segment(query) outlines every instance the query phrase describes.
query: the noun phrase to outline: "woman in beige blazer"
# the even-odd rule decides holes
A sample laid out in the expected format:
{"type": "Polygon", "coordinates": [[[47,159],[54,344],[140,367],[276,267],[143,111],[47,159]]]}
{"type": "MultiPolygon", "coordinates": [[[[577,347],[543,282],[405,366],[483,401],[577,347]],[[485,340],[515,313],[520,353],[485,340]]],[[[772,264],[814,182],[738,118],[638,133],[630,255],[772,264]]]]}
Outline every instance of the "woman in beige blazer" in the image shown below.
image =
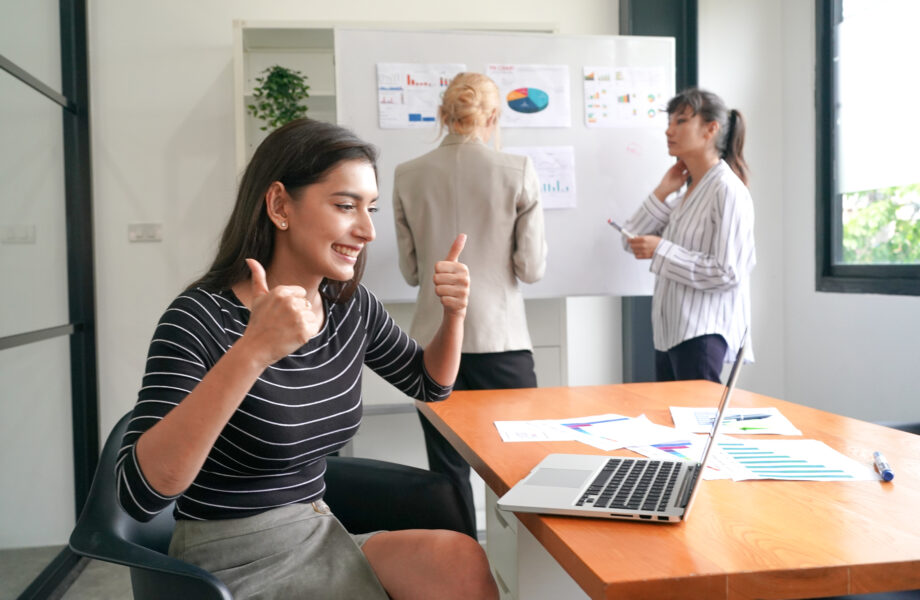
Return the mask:
{"type": "MultiPolygon", "coordinates": [[[[427,277],[460,232],[469,235],[462,259],[469,266],[471,281],[460,368],[454,389],[504,389],[536,386],[531,342],[526,322],[525,305],[517,282],[534,283],[543,276],[546,262],[546,247],[538,178],[529,157],[503,153],[486,145],[497,136],[500,101],[498,87],[489,77],[476,73],[457,74],[446,91],[438,113],[442,131],[448,132],[437,149],[396,167],[393,200],[401,272],[409,284],[420,287],[410,335],[423,345],[432,338],[440,322],[441,314],[432,279],[427,277]]],[[[476,536],[475,515],[468,464],[420,413],[431,470],[449,475],[467,502],[469,533],[476,536]]]]}

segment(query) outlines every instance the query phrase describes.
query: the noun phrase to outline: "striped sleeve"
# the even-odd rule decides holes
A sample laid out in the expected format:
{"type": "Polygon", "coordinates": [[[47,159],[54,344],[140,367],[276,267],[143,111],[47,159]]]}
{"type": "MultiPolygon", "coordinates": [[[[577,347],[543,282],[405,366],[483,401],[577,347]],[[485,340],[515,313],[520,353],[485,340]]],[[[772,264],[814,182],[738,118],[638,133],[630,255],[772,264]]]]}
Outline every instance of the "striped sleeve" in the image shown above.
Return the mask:
{"type": "MultiPolygon", "coordinates": [[[[659,201],[653,194],[650,194],[639,207],[635,214],[624,224],[624,228],[636,235],[660,235],[669,222],[672,210],[672,206],[668,203],[659,201]]],[[[628,245],[624,239],[624,244],[628,249],[628,245]]]]}
{"type": "Polygon", "coordinates": [[[176,299],[165,312],[157,326],[149,348],[145,372],[138,398],[119,451],[116,464],[116,489],[120,503],[131,516],[140,521],[149,521],[180,495],[166,496],[159,493],[150,485],[140,468],[136,454],[136,444],[141,435],[153,426],[194,389],[214,362],[214,353],[222,344],[214,335],[219,328],[214,326],[216,309],[211,298],[203,292],[191,292],[176,299]]]}
{"type": "Polygon", "coordinates": [[[423,360],[424,350],[417,342],[400,329],[387,312],[380,301],[363,286],[359,286],[358,292],[361,305],[367,320],[369,342],[364,361],[366,365],[391,384],[410,397],[427,402],[444,400],[451,394],[452,386],[443,386],[432,379],[425,369],[423,360]]]}
{"type": "Polygon", "coordinates": [[[650,270],[657,275],[698,290],[709,291],[725,290],[736,286],[747,276],[754,264],[753,221],[753,207],[745,188],[718,186],[719,180],[709,182],[715,189],[716,200],[708,211],[688,220],[688,225],[695,227],[696,235],[710,237],[699,244],[704,250],[691,250],[672,241],[662,239],[652,258],[650,270]]]}

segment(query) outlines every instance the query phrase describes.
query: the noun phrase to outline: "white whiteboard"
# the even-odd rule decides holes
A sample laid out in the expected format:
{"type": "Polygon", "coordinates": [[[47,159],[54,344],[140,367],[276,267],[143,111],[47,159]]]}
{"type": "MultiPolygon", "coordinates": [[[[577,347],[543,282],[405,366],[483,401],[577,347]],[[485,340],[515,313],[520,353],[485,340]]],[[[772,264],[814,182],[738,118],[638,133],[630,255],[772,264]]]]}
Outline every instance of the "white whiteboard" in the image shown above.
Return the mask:
{"type": "Polygon", "coordinates": [[[572,123],[570,128],[502,128],[502,146],[574,146],[575,153],[577,208],[545,211],[548,256],[546,274],[542,281],[521,287],[526,298],[544,298],[587,295],[650,295],[653,282],[648,260],[639,261],[623,250],[620,236],[605,222],[609,216],[621,222],[630,216],[658,182],[672,160],[667,154],[663,128],[589,128],[585,126],[583,72],[585,66],[664,68],[669,85],[668,96],[673,95],[675,45],[673,38],[626,36],[579,36],[477,32],[335,29],[337,121],[379,148],[380,211],[375,221],[377,238],[368,248],[369,256],[363,282],[385,302],[415,301],[418,289],[407,285],[399,271],[391,200],[394,169],[398,164],[432,150],[439,142],[438,129],[381,129],[378,125],[376,63],[464,63],[469,71],[485,72],[489,63],[569,65],[572,123]]]}

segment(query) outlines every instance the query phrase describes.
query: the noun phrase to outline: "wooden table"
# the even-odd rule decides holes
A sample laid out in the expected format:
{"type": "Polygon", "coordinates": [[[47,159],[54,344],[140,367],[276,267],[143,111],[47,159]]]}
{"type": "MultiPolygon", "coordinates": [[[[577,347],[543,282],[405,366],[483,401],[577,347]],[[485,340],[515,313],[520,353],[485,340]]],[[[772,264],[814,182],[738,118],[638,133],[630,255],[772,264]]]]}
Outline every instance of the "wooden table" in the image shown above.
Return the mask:
{"type": "MultiPolygon", "coordinates": [[[[854,460],[871,466],[873,450],[883,451],[897,474],[893,482],[703,481],[687,522],[664,524],[519,514],[515,515],[590,598],[684,598],[689,599],[806,598],[920,588],[920,436],[915,435],[736,389],[732,407],[776,407],[803,432],[802,439],[817,439],[854,460]]],[[[456,392],[445,402],[417,405],[424,414],[458,450],[499,497],[524,476],[549,452],[604,453],[579,442],[503,442],[492,422],[497,420],[558,419],[613,412],[631,417],[645,413],[652,422],[672,425],[668,406],[716,406],[722,389],[709,381],[456,392]]]]}

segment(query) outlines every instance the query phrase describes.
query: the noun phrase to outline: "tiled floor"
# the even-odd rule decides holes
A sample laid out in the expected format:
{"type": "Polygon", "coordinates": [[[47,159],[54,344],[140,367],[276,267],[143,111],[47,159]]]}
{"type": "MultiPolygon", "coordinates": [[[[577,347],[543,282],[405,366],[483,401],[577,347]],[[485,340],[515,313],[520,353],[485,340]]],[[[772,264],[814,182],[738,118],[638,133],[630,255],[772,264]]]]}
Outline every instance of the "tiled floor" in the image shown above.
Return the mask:
{"type": "Polygon", "coordinates": [[[57,555],[62,550],[63,546],[48,546],[46,547],[23,548],[0,550],[0,600],[12,600],[18,597],[57,555]]]}
{"type": "MultiPolygon", "coordinates": [[[[70,587],[57,600],[131,600],[132,596],[129,571],[126,567],[98,561],[90,560],[70,587]]],[[[22,581],[22,588],[17,591],[12,586],[17,583],[16,577],[10,578],[12,561],[0,562],[0,596],[0,600],[14,600],[31,580],[22,581]]],[[[917,600],[920,596],[919,591],[872,595],[840,597],[846,600],[917,600]]],[[[40,553],[31,553],[27,556],[20,554],[17,560],[34,562],[40,553]]],[[[52,553],[46,552],[49,559],[56,555],[56,551],[52,553]]],[[[8,554],[0,553],[0,558],[7,558],[8,554]]]]}
{"type": "MultiPolygon", "coordinates": [[[[55,596],[55,600],[132,600],[132,595],[129,568],[96,560],[88,560],[74,580],[62,595],[55,596]]],[[[60,551],[63,547],[47,547],[5,551],[0,551],[0,600],[15,600],[44,568],[60,551]]],[[[484,545],[485,532],[481,531],[481,541],[484,545]]]]}
{"type": "Polygon", "coordinates": [[[129,569],[119,565],[91,560],[73,583],[61,597],[61,600],[131,600],[132,596],[129,569]]]}
{"type": "MultiPolygon", "coordinates": [[[[104,562],[89,560],[85,565],[70,586],[59,596],[53,596],[58,600],[130,600],[132,596],[129,571],[126,567],[104,562]]],[[[62,550],[62,546],[42,547],[0,551],[0,600],[15,600],[62,550]]]]}

